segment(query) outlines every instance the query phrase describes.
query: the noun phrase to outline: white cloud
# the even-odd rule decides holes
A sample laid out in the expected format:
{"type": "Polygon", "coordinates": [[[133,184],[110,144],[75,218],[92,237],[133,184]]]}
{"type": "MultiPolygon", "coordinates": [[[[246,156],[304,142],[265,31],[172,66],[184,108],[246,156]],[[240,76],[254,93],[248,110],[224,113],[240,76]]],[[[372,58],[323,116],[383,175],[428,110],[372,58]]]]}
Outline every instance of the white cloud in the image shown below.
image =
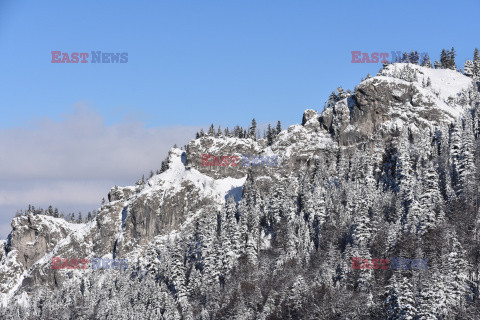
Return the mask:
{"type": "MultiPolygon", "coordinates": [[[[2,240],[6,239],[8,235],[11,231],[11,226],[10,222],[6,222],[4,223],[0,223],[0,240],[2,240]]],[[[2,249],[0,246],[0,250],[2,249]]]]}
{"type": "MultiPolygon", "coordinates": [[[[2,185],[0,187],[0,207],[4,206],[12,207],[26,202],[33,204],[50,204],[66,206],[71,206],[76,205],[81,206],[101,203],[100,199],[107,194],[110,188],[114,182],[101,180],[87,180],[83,181],[77,180],[52,180],[44,182],[38,181],[28,181],[28,185],[21,188],[9,187],[19,184],[12,181],[7,182],[0,180],[2,185]]],[[[21,206],[19,209],[25,207],[21,206]]]]}
{"type": "Polygon", "coordinates": [[[22,209],[31,204],[42,208],[51,204],[67,210],[84,210],[88,208],[95,209],[113,185],[133,184],[143,174],[160,168],[161,162],[166,156],[169,149],[175,144],[182,146],[192,139],[200,127],[185,127],[179,126],[171,127],[145,128],[143,124],[138,122],[126,122],[110,126],[105,126],[103,118],[84,105],[77,105],[73,113],[68,115],[61,121],[46,119],[37,122],[29,128],[18,128],[0,129],[0,238],[5,238],[5,224],[14,217],[15,212],[11,212],[12,208],[22,209]]]}

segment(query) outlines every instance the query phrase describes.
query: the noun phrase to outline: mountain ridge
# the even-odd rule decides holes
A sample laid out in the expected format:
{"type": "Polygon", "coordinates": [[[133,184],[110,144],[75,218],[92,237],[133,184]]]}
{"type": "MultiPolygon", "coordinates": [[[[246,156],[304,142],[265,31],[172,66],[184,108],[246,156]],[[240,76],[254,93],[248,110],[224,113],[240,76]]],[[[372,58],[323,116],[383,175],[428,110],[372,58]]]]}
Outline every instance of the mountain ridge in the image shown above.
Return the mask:
{"type": "MultiPolygon", "coordinates": [[[[86,224],[74,225],[57,218],[31,215],[14,218],[8,241],[0,244],[4,249],[0,258],[0,297],[4,308],[31,308],[45,290],[72,290],[73,284],[116,278],[123,283],[141,269],[155,276],[148,285],[161,291],[165,318],[198,318],[199,313],[206,317],[221,309],[203,306],[195,297],[208,296],[220,301],[213,292],[228,283],[236,283],[234,270],[258,266],[262,259],[279,268],[298,258],[303,270],[310,270],[309,262],[326,241],[322,232],[338,235],[348,232],[338,250],[324,248],[330,262],[335,256],[346,279],[355,279],[354,292],[366,292],[365,305],[372,307],[367,288],[373,276],[349,275],[348,258],[355,255],[369,257],[373,251],[369,224],[384,226],[390,223],[387,249],[395,250],[395,238],[401,238],[405,227],[421,239],[443,221],[447,204],[439,200],[439,207],[420,200],[428,185],[429,173],[442,185],[435,196],[447,199],[453,193],[463,196],[446,177],[434,172],[411,173],[435,157],[436,149],[448,148],[453,155],[455,141],[463,147],[468,144],[458,130],[478,132],[479,93],[471,79],[454,70],[436,69],[398,63],[384,67],[377,76],[362,81],[351,94],[347,94],[321,112],[309,109],[304,112],[302,122],[282,131],[270,147],[265,140],[205,136],[191,141],[184,150],[172,148],[169,153],[169,169],[139,185],[112,188],[108,194],[109,202],[101,207],[95,220],[86,224]],[[95,274],[95,270],[52,270],[49,264],[54,255],[66,258],[128,258],[131,266],[123,274],[95,274]],[[225,155],[277,155],[279,167],[223,167],[201,166],[202,154],[225,155]],[[418,206],[427,206],[430,216],[415,211],[414,179],[421,179],[418,206]],[[339,183],[350,186],[361,196],[359,201],[353,194],[337,192],[339,183]],[[368,211],[382,212],[395,207],[395,213],[369,216],[368,211]],[[279,255],[279,260],[275,263],[262,256],[279,255]],[[339,234],[332,231],[334,221],[338,221],[339,234]],[[10,306],[14,299],[20,302],[10,306]],[[338,194],[338,204],[333,200],[338,194]],[[416,178],[407,179],[410,174],[416,178]]],[[[264,303],[260,311],[251,305],[228,311],[236,314],[249,309],[244,318],[263,318],[284,312],[275,309],[275,297],[261,294],[264,303]]],[[[300,289],[299,296],[306,296],[305,279],[296,277],[292,285],[300,289]]],[[[320,271],[315,281],[330,286],[334,283],[320,271]]],[[[244,288],[239,284],[244,298],[248,301],[247,293],[258,297],[257,289],[244,288]]],[[[460,166],[454,161],[462,161],[466,156],[452,159],[452,168],[460,166]]],[[[105,314],[105,310],[90,310],[84,314],[105,314]]],[[[336,280],[348,289],[350,280],[336,280]]],[[[458,180],[467,182],[458,171],[458,180]]]]}

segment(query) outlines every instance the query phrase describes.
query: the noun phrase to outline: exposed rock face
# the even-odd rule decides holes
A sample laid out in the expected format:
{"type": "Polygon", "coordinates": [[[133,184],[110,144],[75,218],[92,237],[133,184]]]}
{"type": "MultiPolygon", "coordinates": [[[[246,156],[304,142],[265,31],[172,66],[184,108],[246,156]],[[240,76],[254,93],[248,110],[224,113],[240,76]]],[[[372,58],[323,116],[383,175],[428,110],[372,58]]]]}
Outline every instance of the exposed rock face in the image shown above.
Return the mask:
{"type": "Polygon", "coordinates": [[[6,248],[7,240],[0,240],[0,261],[5,254],[6,256],[6,248]]]}
{"type": "Polygon", "coordinates": [[[310,120],[315,119],[318,121],[318,119],[319,115],[317,111],[310,109],[306,109],[308,110],[305,110],[303,115],[302,122],[302,126],[306,126],[309,121],[310,123],[310,120]]]}
{"type": "MultiPolygon", "coordinates": [[[[12,222],[12,231],[9,236],[9,240],[4,244],[4,248],[5,255],[1,256],[0,271],[0,293],[6,294],[20,282],[28,291],[34,284],[43,283],[53,284],[52,278],[53,274],[49,264],[48,268],[46,263],[51,261],[44,256],[50,253],[52,255],[56,253],[54,249],[71,234],[83,226],[71,224],[62,219],[41,215],[31,215],[14,218],[12,222]],[[30,274],[25,277],[21,274],[26,270],[30,270],[30,274]]],[[[76,241],[71,241],[68,246],[63,247],[64,254],[80,254],[85,251],[83,245],[76,241]]]]}
{"type": "Polygon", "coordinates": [[[108,201],[111,202],[119,200],[125,200],[131,198],[135,193],[140,191],[140,189],[137,185],[137,187],[125,187],[123,188],[116,186],[115,187],[111,189],[108,195],[108,201]]]}
{"type": "Polygon", "coordinates": [[[122,220],[124,239],[130,239],[130,243],[119,242],[117,250],[124,253],[131,251],[136,244],[145,245],[156,236],[160,234],[166,234],[178,228],[185,220],[188,216],[188,212],[193,212],[198,208],[212,202],[210,199],[202,197],[197,187],[188,181],[184,181],[181,185],[181,191],[173,192],[169,189],[160,189],[156,192],[152,194],[141,194],[127,206],[123,207],[122,214],[122,220]]]}
{"type": "Polygon", "coordinates": [[[9,251],[16,250],[20,253],[18,261],[25,269],[29,268],[47,252],[49,252],[63,239],[72,231],[64,224],[55,219],[49,219],[44,216],[36,216],[30,215],[15,218],[12,222],[12,230],[10,240],[9,251]]]}
{"type": "Polygon", "coordinates": [[[94,234],[93,249],[97,256],[103,256],[113,252],[115,248],[115,244],[117,233],[121,226],[122,222],[122,212],[124,207],[121,201],[117,201],[103,206],[98,213],[96,221],[96,228],[97,232],[94,234]]]}
{"type": "MultiPolygon", "coordinates": [[[[377,134],[387,135],[397,130],[406,123],[421,128],[434,125],[441,125],[454,121],[454,116],[447,110],[438,108],[430,95],[424,95],[416,85],[408,84],[404,81],[387,81],[383,79],[372,78],[361,83],[355,90],[355,95],[339,102],[331,108],[325,110],[320,117],[321,126],[330,133],[340,144],[345,146],[364,141],[377,134]]],[[[455,104],[451,103],[452,108],[455,108],[455,104]]]]}

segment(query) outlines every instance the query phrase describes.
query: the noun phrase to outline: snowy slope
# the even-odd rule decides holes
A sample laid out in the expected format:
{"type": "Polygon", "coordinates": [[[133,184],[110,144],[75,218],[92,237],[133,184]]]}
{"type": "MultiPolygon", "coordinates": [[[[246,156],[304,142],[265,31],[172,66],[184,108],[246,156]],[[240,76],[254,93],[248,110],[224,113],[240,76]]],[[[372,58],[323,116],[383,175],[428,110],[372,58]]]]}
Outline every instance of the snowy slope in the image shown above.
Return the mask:
{"type": "MultiPolygon", "coordinates": [[[[307,168],[315,170],[317,177],[329,172],[328,178],[339,177],[350,171],[355,172],[363,187],[364,177],[371,173],[374,163],[368,172],[360,172],[362,163],[352,155],[375,153],[371,159],[381,159],[386,148],[382,139],[391,137],[387,133],[407,127],[419,130],[448,126],[464,114],[469,105],[462,103],[462,96],[472,85],[471,79],[453,70],[438,70],[398,63],[381,70],[377,76],[362,81],[354,94],[340,100],[320,114],[310,109],[305,111],[302,125],[294,125],[278,134],[272,146],[267,146],[265,139],[248,139],[208,136],[191,141],[187,152],[176,148],[170,149],[168,170],[134,186],[116,187],[111,190],[112,200],[100,208],[97,219],[87,224],[74,224],[48,216],[17,217],[13,222],[14,245],[7,256],[0,255],[0,300],[5,305],[20,291],[16,299],[20,305],[28,305],[28,299],[22,290],[22,282],[46,285],[61,283],[72,283],[86,277],[92,270],[72,270],[67,278],[64,271],[51,270],[49,266],[52,256],[77,256],[82,258],[101,257],[105,258],[124,257],[146,269],[160,263],[154,255],[159,252],[168,252],[184,234],[198,227],[197,222],[212,212],[214,219],[200,227],[215,230],[217,215],[223,214],[228,196],[234,196],[236,201],[242,197],[245,184],[254,181],[256,192],[270,192],[282,184],[280,197],[289,194],[294,206],[298,199],[293,188],[296,177],[301,176],[309,180],[307,168]],[[218,155],[240,155],[246,153],[279,157],[279,166],[270,168],[206,168],[199,165],[202,153],[218,155]],[[375,144],[375,149],[368,149],[368,142],[375,144]],[[49,239],[48,245],[43,245],[42,238],[49,239]],[[253,178],[247,181],[247,173],[253,178]],[[36,231],[40,236],[32,236],[36,231]]],[[[260,206],[248,211],[243,206],[243,219],[233,220],[239,234],[252,232],[251,237],[238,237],[235,252],[240,253],[244,245],[244,239],[251,239],[262,226],[255,226],[255,217],[245,218],[249,214],[267,209],[260,206]]],[[[327,193],[320,189],[312,198],[302,198],[302,211],[310,205],[306,200],[319,201],[318,208],[324,206],[329,196],[339,187],[335,184],[327,193]]],[[[250,253],[271,248],[272,234],[263,233],[257,243],[249,243],[250,253]]],[[[294,217],[296,211],[292,209],[290,218],[305,229],[291,228],[307,238],[308,231],[301,218],[320,214],[315,205],[309,215],[294,217]]],[[[352,200],[346,191],[344,198],[329,199],[332,208],[352,200]]],[[[97,284],[100,289],[106,275],[95,273],[97,284]]],[[[264,206],[277,201],[266,194],[264,206]]],[[[216,249],[210,248],[204,252],[205,258],[216,249]]],[[[309,248],[312,244],[305,240],[306,245],[297,247],[309,248]]],[[[0,242],[0,248],[4,247],[6,241],[0,242]]],[[[226,266],[231,261],[224,257],[226,266]]],[[[348,212],[341,207],[342,215],[348,212]]],[[[213,245],[207,241],[202,246],[213,245]]],[[[326,177],[326,185],[332,185],[326,177]]],[[[299,253],[292,249],[291,254],[299,253]]],[[[215,245],[220,246],[220,240],[215,245]]]]}
{"type": "Polygon", "coordinates": [[[455,97],[464,90],[467,90],[472,84],[472,79],[455,70],[447,69],[434,69],[411,64],[402,63],[390,64],[380,72],[378,76],[384,76],[392,78],[396,78],[400,77],[401,71],[405,69],[407,66],[417,71],[418,79],[412,83],[421,86],[423,82],[430,78],[431,82],[431,86],[426,89],[427,91],[434,92],[438,92],[441,100],[447,101],[449,97],[455,97]]]}

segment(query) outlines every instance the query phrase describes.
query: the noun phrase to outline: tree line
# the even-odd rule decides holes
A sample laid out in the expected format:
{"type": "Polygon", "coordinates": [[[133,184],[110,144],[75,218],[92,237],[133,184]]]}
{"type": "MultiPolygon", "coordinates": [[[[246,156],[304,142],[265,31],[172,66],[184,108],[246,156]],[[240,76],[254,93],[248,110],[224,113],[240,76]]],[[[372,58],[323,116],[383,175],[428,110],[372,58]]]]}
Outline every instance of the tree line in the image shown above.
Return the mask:
{"type": "MultiPolygon", "coordinates": [[[[451,50],[443,49],[440,54],[440,61],[435,60],[433,67],[427,52],[421,60],[418,51],[411,51],[410,53],[404,52],[399,58],[398,55],[393,63],[405,63],[418,64],[424,67],[439,69],[447,69],[456,70],[468,76],[476,79],[480,79],[480,58],[479,49],[475,47],[473,57],[474,58],[465,60],[464,69],[458,69],[455,61],[456,53],[455,49],[453,46],[451,50]]],[[[388,61],[387,63],[383,65],[389,65],[388,61]]]]}
{"type": "Polygon", "coordinates": [[[267,144],[269,145],[273,144],[274,140],[282,130],[281,122],[277,121],[276,127],[274,127],[270,124],[268,124],[267,129],[263,131],[262,135],[257,129],[257,123],[254,117],[249,128],[244,128],[237,125],[232,129],[226,128],[223,131],[219,125],[216,131],[213,122],[206,133],[202,128],[195,136],[195,140],[205,136],[218,137],[234,137],[243,139],[247,139],[249,138],[255,140],[262,138],[267,140],[267,144]]]}
{"type": "MultiPolygon", "coordinates": [[[[24,210],[23,209],[17,210],[15,217],[26,216],[31,215],[29,214],[36,215],[41,215],[50,216],[56,218],[60,218],[71,223],[86,223],[92,221],[97,215],[97,211],[95,210],[88,212],[86,217],[82,217],[82,213],[80,210],[77,215],[73,212],[65,214],[64,212],[59,212],[59,209],[55,207],[55,208],[50,204],[47,209],[41,208],[37,208],[33,205],[29,204],[28,208],[24,210]]],[[[105,201],[103,198],[103,204],[105,201]]]]}

